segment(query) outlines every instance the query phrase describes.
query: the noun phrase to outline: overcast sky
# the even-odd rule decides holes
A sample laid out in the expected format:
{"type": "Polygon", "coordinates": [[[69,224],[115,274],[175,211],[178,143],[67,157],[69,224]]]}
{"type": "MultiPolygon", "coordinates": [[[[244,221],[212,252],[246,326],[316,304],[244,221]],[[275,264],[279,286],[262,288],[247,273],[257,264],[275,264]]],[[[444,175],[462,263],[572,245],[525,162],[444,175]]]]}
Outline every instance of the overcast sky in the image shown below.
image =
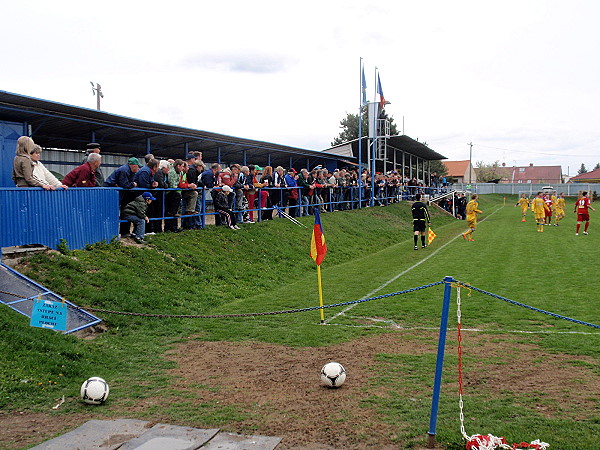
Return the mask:
{"type": "Polygon", "coordinates": [[[426,142],[432,149],[452,160],[469,159],[469,142],[473,143],[473,161],[498,161],[511,165],[560,165],[574,175],[583,162],[589,170],[600,161],[600,126],[597,112],[600,107],[600,60],[598,56],[600,3],[592,0],[486,1],[368,1],[306,0],[302,2],[272,1],[92,1],[5,1],[2,7],[0,90],[90,108],[97,107],[89,81],[102,84],[102,109],[107,112],[147,120],[316,150],[326,149],[339,132],[339,123],[348,112],[357,113],[360,99],[360,56],[365,60],[368,100],[374,100],[374,71],[378,66],[385,98],[391,102],[386,109],[408,136],[426,142]]]}

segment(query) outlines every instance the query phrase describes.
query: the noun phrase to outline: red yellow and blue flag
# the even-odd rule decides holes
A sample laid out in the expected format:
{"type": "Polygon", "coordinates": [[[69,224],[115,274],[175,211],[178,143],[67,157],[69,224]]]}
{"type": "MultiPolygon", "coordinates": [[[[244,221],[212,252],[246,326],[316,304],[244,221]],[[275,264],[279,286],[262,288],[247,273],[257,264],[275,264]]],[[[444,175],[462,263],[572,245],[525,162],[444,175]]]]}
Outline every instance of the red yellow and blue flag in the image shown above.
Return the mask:
{"type": "Polygon", "coordinates": [[[314,211],[315,217],[315,221],[312,236],[311,242],[310,257],[315,261],[318,266],[320,266],[325,257],[327,252],[327,248],[324,235],[319,212],[316,207],[314,211]]]}
{"type": "Polygon", "coordinates": [[[379,94],[380,98],[380,105],[381,109],[384,109],[385,107],[386,101],[383,93],[380,78],[378,73],[377,75],[377,93],[379,94]]]}

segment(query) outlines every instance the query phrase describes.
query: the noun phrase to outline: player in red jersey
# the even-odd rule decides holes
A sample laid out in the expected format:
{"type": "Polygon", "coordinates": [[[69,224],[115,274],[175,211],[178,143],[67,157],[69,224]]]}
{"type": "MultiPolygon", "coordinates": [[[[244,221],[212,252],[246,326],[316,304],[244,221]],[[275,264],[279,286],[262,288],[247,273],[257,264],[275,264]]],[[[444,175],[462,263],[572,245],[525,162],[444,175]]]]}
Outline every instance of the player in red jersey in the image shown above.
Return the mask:
{"type": "Polygon", "coordinates": [[[588,208],[595,212],[595,209],[591,206],[591,202],[589,198],[587,198],[587,192],[583,192],[582,197],[577,200],[575,204],[575,208],[574,212],[577,212],[577,217],[576,234],[578,237],[580,228],[582,222],[586,222],[585,223],[583,234],[588,235],[589,219],[590,221],[588,208]]]}
{"type": "Polygon", "coordinates": [[[545,203],[547,207],[545,210],[545,216],[544,225],[551,225],[551,223],[553,212],[553,202],[550,195],[549,194],[545,194],[543,198],[545,203]]]}

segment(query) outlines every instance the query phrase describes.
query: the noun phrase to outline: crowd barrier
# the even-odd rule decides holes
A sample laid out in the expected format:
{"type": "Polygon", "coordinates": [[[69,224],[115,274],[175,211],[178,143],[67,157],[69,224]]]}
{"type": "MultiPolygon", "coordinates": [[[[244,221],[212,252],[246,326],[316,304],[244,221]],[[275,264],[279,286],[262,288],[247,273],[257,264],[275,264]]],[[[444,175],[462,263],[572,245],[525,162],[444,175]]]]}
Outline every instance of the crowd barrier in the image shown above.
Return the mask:
{"type": "MultiPolygon", "coordinates": [[[[65,243],[72,249],[79,249],[101,241],[109,242],[118,235],[120,219],[120,209],[123,194],[128,193],[130,198],[149,190],[139,188],[128,190],[117,188],[73,188],[48,191],[38,188],[0,188],[0,203],[2,210],[0,217],[0,247],[39,244],[55,249],[65,243]]],[[[285,207],[291,216],[312,215],[314,208],[320,208],[324,211],[350,210],[371,206],[384,206],[403,200],[412,200],[415,194],[435,195],[446,188],[414,186],[388,186],[384,188],[377,187],[373,196],[369,186],[348,186],[321,189],[319,197],[315,191],[304,204],[301,188],[256,188],[256,198],[260,199],[263,192],[267,192],[272,202],[265,208],[261,208],[261,204],[248,205],[248,211],[253,211],[255,220],[262,221],[262,211],[272,209],[274,215],[278,214],[277,209],[285,207]],[[281,198],[285,199],[285,193],[295,189],[299,192],[297,205],[281,205],[281,198]]],[[[187,191],[183,189],[151,189],[161,206],[159,213],[151,217],[151,221],[196,219],[197,228],[206,228],[207,218],[218,214],[213,210],[210,190],[199,188],[197,207],[194,215],[166,215],[165,200],[170,191],[187,191]]],[[[234,201],[231,209],[236,213],[241,213],[234,201]]]]}

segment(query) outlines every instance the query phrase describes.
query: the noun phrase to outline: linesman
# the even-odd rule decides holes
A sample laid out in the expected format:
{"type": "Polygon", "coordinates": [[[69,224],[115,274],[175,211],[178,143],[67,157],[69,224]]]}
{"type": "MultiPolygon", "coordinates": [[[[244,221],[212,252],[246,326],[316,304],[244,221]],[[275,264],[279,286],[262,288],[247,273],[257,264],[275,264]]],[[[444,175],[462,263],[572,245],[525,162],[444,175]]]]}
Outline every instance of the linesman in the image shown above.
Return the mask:
{"type": "Polygon", "coordinates": [[[414,243],[414,250],[418,250],[418,238],[420,233],[422,248],[426,248],[426,229],[430,224],[430,215],[427,206],[421,201],[421,194],[415,194],[415,201],[412,205],[411,210],[413,219],[414,243]]]}

